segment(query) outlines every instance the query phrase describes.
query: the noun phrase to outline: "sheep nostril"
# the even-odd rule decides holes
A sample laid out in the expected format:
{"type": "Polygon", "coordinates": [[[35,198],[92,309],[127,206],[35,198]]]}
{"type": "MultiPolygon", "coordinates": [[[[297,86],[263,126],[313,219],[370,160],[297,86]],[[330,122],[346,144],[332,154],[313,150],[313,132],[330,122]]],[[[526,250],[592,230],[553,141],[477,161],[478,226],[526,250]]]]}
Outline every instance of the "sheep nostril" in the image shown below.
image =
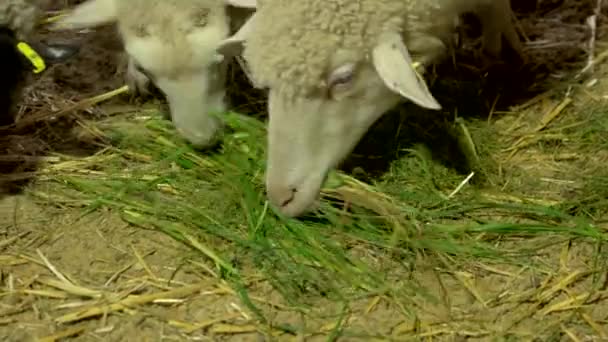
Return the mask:
{"type": "Polygon", "coordinates": [[[272,205],[278,208],[285,208],[291,204],[296,198],[298,190],[296,187],[287,185],[272,183],[272,182],[268,184],[267,191],[268,199],[272,205]]]}
{"type": "Polygon", "coordinates": [[[287,189],[286,189],[284,195],[283,193],[282,199],[280,203],[281,208],[282,207],[286,206],[293,201],[294,198],[297,191],[297,189],[293,188],[289,188],[287,189]]]}

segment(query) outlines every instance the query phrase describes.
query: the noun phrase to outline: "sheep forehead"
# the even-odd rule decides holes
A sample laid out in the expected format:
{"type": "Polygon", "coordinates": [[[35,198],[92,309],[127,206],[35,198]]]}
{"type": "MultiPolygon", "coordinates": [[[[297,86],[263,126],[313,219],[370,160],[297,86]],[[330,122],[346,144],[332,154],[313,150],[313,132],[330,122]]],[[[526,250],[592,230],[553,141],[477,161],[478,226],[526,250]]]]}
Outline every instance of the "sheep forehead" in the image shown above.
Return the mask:
{"type": "Polygon", "coordinates": [[[203,67],[211,63],[215,55],[216,48],[220,41],[228,35],[228,23],[225,15],[223,1],[213,0],[164,0],[160,1],[140,0],[122,1],[119,10],[118,22],[128,51],[142,66],[158,76],[174,77],[203,67]]]}
{"type": "Polygon", "coordinates": [[[148,31],[148,33],[161,35],[164,31],[167,35],[176,33],[187,33],[197,28],[204,27],[217,17],[224,18],[224,8],[223,1],[219,0],[161,0],[157,1],[143,0],[118,1],[118,22],[124,28],[136,31],[148,31]]]}
{"type": "Polygon", "coordinates": [[[207,68],[216,63],[218,59],[216,50],[218,43],[224,35],[206,34],[208,35],[190,35],[176,41],[172,44],[167,44],[160,39],[148,38],[136,38],[125,39],[125,47],[130,56],[145,69],[157,77],[172,79],[187,77],[192,74],[202,72],[207,68]]]}
{"type": "Polygon", "coordinates": [[[280,87],[285,91],[292,87],[292,92],[307,93],[321,86],[336,50],[347,50],[358,56],[358,60],[364,59],[366,54],[376,41],[379,34],[388,29],[399,29],[408,1],[398,0],[303,0],[296,2],[285,0],[267,0],[261,2],[257,12],[259,24],[248,41],[244,53],[250,67],[254,80],[262,86],[280,87]]]}

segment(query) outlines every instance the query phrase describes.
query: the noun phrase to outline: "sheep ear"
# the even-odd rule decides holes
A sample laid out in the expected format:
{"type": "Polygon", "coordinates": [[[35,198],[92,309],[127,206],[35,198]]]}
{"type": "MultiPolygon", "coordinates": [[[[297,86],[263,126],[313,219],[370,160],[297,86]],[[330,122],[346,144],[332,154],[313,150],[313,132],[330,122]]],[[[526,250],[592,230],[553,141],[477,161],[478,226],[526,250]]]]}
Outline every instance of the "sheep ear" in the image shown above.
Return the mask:
{"type": "Polygon", "coordinates": [[[390,34],[383,37],[373,50],[372,55],[374,67],[388,88],[420,106],[429,109],[440,110],[441,106],[431,93],[423,79],[420,77],[414,68],[412,59],[408,51],[401,38],[398,34],[390,34]]]}
{"type": "Polygon", "coordinates": [[[226,0],[226,4],[230,5],[231,6],[245,8],[256,8],[257,6],[257,1],[255,0],[226,0]]]}
{"type": "Polygon", "coordinates": [[[98,26],[112,22],[116,19],[116,7],[115,0],[89,0],[76,6],[66,17],[59,20],[53,27],[55,29],[73,29],[98,26]]]}
{"type": "Polygon", "coordinates": [[[239,55],[243,52],[245,42],[247,38],[255,24],[256,14],[254,13],[243,25],[236,33],[220,42],[220,43],[217,49],[217,52],[222,55],[226,58],[230,58],[239,55]]]}

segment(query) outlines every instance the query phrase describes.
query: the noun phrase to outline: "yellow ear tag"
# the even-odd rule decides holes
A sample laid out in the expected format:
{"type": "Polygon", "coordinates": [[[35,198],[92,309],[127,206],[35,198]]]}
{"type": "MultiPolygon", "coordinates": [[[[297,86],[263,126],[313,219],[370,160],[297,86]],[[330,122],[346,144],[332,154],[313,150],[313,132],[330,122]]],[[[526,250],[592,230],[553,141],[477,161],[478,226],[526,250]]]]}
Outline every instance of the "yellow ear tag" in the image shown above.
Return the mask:
{"type": "Polygon", "coordinates": [[[418,68],[421,67],[422,64],[419,62],[413,62],[412,65],[413,68],[416,73],[420,78],[421,76],[419,73],[419,72],[418,68]]]}
{"type": "Polygon", "coordinates": [[[30,61],[34,68],[33,72],[37,74],[45,70],[46,66],[44,61],[37,52],[26,43],[24,42],[19,42],[17,45],[17,49],[30,61]]]}
{"type": "Polygon", "coordinates": [[[418,69],[422,66],[422,63],[418,62],[413,62],[411,65],[416,75],[420,80],[424,82],[424,78],[420,73],[418,69]]]}

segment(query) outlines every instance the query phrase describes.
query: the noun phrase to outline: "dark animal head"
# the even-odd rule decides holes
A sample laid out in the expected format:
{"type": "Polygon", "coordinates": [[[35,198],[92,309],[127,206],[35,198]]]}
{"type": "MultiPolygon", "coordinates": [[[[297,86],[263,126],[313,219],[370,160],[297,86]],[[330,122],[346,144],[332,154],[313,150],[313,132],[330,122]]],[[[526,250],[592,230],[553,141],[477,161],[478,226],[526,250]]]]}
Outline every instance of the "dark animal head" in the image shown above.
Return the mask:
{"type": "Polygon", "coordinates": [[[18,50],[17,45],[18,42],[13,31],[6,27],[0,26],[0,75],[2,75],[0,78],[0,126],[11,125],[14,120],[14,112],[15,105],[19,99],[21,91],[30,68],[28,62],[18,50]]]}
{"type": "MultiPolygon", "coordinates": [[[[6,26],[0,25],[0,127],[13,124],[15,107],[21,97],[22,90],[29,73],[35,71],[35,67],[32,63],[18,48],[19,41],[14,31],[6,26]]],[[[36,41],[28,42],[47,66],[50,65],[60,63],[76,55],[79,50],[79,44],[45,44],[36,41]]]]}

